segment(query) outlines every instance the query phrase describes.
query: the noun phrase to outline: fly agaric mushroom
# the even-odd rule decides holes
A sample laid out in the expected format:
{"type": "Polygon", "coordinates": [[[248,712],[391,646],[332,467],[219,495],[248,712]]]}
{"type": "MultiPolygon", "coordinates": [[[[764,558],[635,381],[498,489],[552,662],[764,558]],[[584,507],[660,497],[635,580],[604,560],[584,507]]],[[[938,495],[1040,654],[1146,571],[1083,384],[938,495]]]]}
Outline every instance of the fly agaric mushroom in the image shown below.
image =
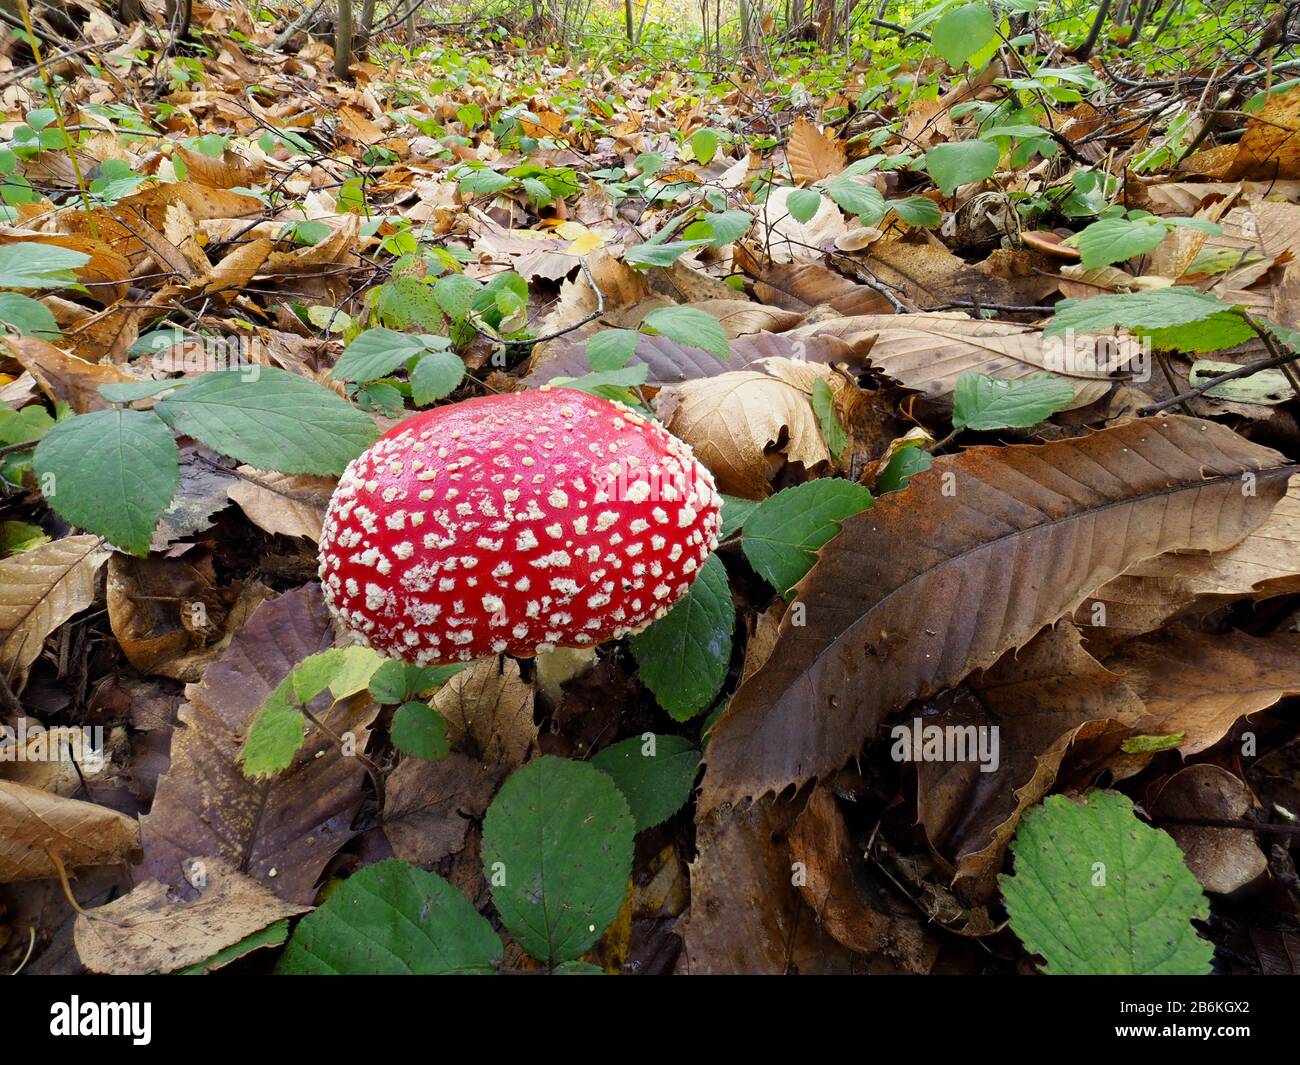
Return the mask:
{"type": "Polygon", "coordinates": [[[502,652],[526,658],[562,646],[588,646],[636,632],[664,614],[685,593],[719,540],[721,500],[712,477],[683,442],[626,406],[571,389],[545,389],[469,400],[415,415],[398,424],[349,465],[330,500],[320,545],[320,576],[329,609],[377,651],[420,665],[466,661],[502,652]]]}

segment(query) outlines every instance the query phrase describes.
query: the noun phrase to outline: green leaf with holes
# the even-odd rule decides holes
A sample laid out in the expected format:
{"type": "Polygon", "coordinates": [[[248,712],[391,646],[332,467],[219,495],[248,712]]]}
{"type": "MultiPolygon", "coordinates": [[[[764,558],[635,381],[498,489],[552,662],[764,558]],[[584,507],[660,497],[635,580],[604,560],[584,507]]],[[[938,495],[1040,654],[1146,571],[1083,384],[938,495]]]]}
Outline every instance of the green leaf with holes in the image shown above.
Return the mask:
{"type": "Polygon", "coordinates": [[[1012,929],[1030,951],[1045,959],[1045,972],[1054,975],[1204,975],[1209,973],[1214,946],[1199,936],[1191,921],[1209,918],[1209,905],[1173,837],[1138,820],[1130,799],[1116,792],[1094,791],[1080,803],[1060,795],[1051,796],[1024,816],[1013,843],[1014,875],[999,878],[1012,929]]]}

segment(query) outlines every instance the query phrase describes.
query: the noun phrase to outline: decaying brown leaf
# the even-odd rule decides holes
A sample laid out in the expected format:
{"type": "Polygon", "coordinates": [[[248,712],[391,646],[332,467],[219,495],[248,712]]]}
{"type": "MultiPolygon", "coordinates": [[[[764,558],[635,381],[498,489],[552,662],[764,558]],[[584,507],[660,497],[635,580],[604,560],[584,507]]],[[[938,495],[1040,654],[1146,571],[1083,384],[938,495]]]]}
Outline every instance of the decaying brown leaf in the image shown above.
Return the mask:
{"type": "Polygon", "coordinates": [[[70,617],[89,606],[95,598],[98,572],[111,553],[100,537],[89,535],[75,535],[41,545],[21,554],[0,561],[0,667],[14,687],[21,688],[28,669],[40,653],[47,637],[70,617]]]}
{"type": "Polygon", "coordinates": [[[94,972],[122,975],[166,974],[198,963],[279,920],[298,915],[310,907],[288,903],[220,858],[207,858],[186,863],[187,875],[197,895],[190,899],[176,898],[166,884],[153,879],[137,885],[129,894],[79,915],[73,932],[76,948],[84,964],[94,972]]]}
{"type": "MultiPolygon", "coordinates": [[[[309,903],[324,864],[353,834],[352,819],[361,801],[364,768],[356,758],[345,756],[336,740],[313,728],[290,768],[270,781],[252,781],[243,774],[237,759],[244,735],[263,702],[297,662],[333,645],[333,631],[317,585],[307,585],[260,606],[223,654],[207,667],[202,683],[189,685],[172,741],[170,769],[159,781],[153,806],[142,822],[144,861],[137,871],[187,893],[183,863],[192,858],[222,858],[287,901],[309,903]]],[[[323,719],[337,737],[351,732],[358,750],[363,749],[377,709],[364,694],[341,702],[323,719]]],[[[329,709],[328,692],[309,706],[318,717],[329,709]]]]}
{"type": "Polygon", "coordinates": [[[113,865],[130,861],[140,845],[140,831],[135,819],[103,806],[75,799],[62,797],[15,782],[0,780],[0,883],[60,876],[60,865],[67,870],[93,866],[113,865]]]}
{"type": "Polygon", "coordinates": [[[1249,443],[1222,426],[1180,416],[1122,425],[1085,437],[1045,445],[972,449],[912,478],[908,491],[883,496],[870,511],[847,519],[794,594],[806,608],[806,624],[781,623],[782,651],[739,688],[711,735],[700,808],[780,790],[831,772],[857,753],[887,714],[913,699],[936,691],[1030,640],[1039,630],[1071,611],[1094,589],[1140,560],[1172,550],[1226,550],[1262,523],[1284,492],[1288,471],[1277,453],[1249,443]],[[1242,472],[1257,471],[1258,493],[1242,494],[1242,472]]]}
{"type": "Polygon", "coordinates": [[[452,677],[434,696],[432,706],[450,723],[449,738],[484,763],[511,768],[521,765],[537,742],[538,730],[533,720],[534,687],[521,678],[519,664],[513,659],[503,657],[499,659],[485,659],[452,677]]]}

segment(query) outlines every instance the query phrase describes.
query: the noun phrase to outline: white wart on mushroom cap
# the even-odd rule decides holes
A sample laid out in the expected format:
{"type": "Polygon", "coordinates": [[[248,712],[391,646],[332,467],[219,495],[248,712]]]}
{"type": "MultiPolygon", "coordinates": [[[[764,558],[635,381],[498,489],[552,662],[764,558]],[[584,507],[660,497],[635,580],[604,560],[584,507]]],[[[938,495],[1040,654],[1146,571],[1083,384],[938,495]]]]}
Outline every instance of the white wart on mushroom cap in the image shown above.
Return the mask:
{"type": "Polygon", "coordinates": [[[326,601],[333,612],[380,652],[421,665],[467,661],[500,652],[529,657],[562,646],[589,646],[635,632],[662,615],[686,592],[718,541],[721,501],[712,477],[684,443],[629,408],[579,391],[545,389],[471,400],[416,415],[397,425],[349,465],[329,502],[320,545],[320,571],[326,601]]]}

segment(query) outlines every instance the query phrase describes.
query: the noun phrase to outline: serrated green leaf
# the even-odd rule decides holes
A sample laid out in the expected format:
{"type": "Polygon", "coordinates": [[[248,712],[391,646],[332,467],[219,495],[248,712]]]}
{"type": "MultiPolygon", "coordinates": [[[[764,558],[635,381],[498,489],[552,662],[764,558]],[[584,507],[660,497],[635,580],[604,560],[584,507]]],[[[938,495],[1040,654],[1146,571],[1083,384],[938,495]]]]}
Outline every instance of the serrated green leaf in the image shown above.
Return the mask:
{"type": "Polygon", "coordinates": [[[603,750],[591,759],[591,764],[612,778],[628,802],[638,832],[659,824],[677,812],[689,798],[700,761],[700,752],[690,741],[681,736],[647,734],[626,739],[603,750]]]}
{"type": "Polygon", "coordinates": [[[716,555],[711,555],[702,566],[698,576],[686,593],[665,616],[631,638],[630,645],[639,667],[642,679],[655,695],[659,705],[678,721],[689,720],[709,705],[725,680],[730,660],[735,619],[735,611],[725,568],[716,555]]]}
{"type": "Polygon", "coordinates": [[[1157,221],[1133,220],[1115,217],[1100,219],[1082,230],[1075,239],[1084,269],[1093,269],[1125,261],[1135,256],[1145,254],[1153,250],[1165,239],[1169,230],[1157,221]]]}
{"type": "Polygon", "coordinates": [[[34,289],[63,287],[75,281],[74,270],[84,266],[90,261],[90,255],[57,245],[34,242],[19,242],[0,246],[0,288],[34,289]]]}
{"type": "Polygon", "coordinates": [[[484,873],[502,923],[525,950],[551,966],[578,958],[597,941],[619,912],[632,868],[634,822],[626,800],[612,780],[590,764],[549,756],[533,759],[509,777],[489,807],[483,824],[482,851],[484,873]]]}
{"type": "Polygon", "coordinates": [[[430,708],[428,704],[417,701],[410,701],[400,706],[395,713],[390,728],[390,738],[397,750],[430,762],[439,761],[450,753],[447,719],[430,708]]]}
{"type": "Polygon", "coordinates": [[[469,667],[472,663],[420,667],[395,660],[387,660],[370,677],[368,687],[372,698],[378,703],[392,705],[404,703],[443,684],[453,676],[469,667]]]}
{"type": "Polygon", "coordinates": [[[158,520],[170,505],[179,484],[179,451],[171,433],[154,413],[124,409],[88,412],[56,423],[42,438],[33,455],[34,471],[50,505],[71,524],[103,536],[120,549],[145,556],[158,520]]]}
{"type": "Polygon", "coordinates": [[[872,494],[864,487],[843,479],[823,478],[782,490],[762,502],[746,520],[741,545],[752,567],[782,595],[799,582],[816,561],[816,552],[839,533],[841,520],[869,508],[873,502],[872,494]]]}
{"type": "Polygon", "coordinates": [[[1050,374],[1042,374],[1018,380],[1002,380],[972,371],[965,371],[958,376],[953,395],[953,428],[983,431],[1001,428],[1034,426],[1070,404],[1074,398],[1074,388],[1068,381],[1050,374]]]}
{"type": "Polygon", "coordinates": [[[723,494],[722,527],[719,535],[722,540],[727,538],[743,527],[748,518],[759,505],[759,501],[750,500],[723,494]]]}
{"type": "Polygon", "coordinates": [[[624,254],[624,262],[631,265],[649,267],[669,267],[683,255],[694,248],[710,243],[708,239],[691,240],[656,244],[643,243],[628,249],[624,254]]]}
{"type": "Polygon", "coordinates": [[[270,695],[256,714],[245,737],[240,754],[240,762],[244,776],[256,780],[266,780],[280,774],[292,764],[295,755],[306,741],[306,716],[292,703],[290,693],[292,689],[290,678],[286,678],[270,695]]]}
{"type": "Polygon", "coordinates": [[[414,330],[424,333],[437,333],[443,330],[444,318],[431,285],[414,276],[396,276],[379,288],[377,309],[382,321],[400,330],[414,330]]]}
{"type": "Polygon", "coordinates": [[[367,382],[377,380],[391,373],[415,355],[425,350],[425,342],[418,336],[380,327],[366,330],[355,337],[330,372],[331,376],[340,381],[367,382]]]}
{"type": "Polygon", "coordinates": [[[755,220],[753,215],[743,210],[734,209],[718,212],[712,212],[705,215],[703,221],[711,227],[712,236],[709,242],[711,247],[718,248],[739,240],[752,228],[755,220]]]}
{"type": "Polygon", "coordinates": [[[873,186],[861,183],[854,178],[840,175],[827,182],[826,190],[834,202],[849,214],[857,216],[869,223],[879,220],[886,212],[885,201],[880,191],[873,186]]]}
{"type": "Polygon", "coordinates": [[[586,347],[587,362],[593,370],[598,372],[618,370],[626,366],[634,354],[639,337],[637,331],[626,329],[603,329],[588,340],[586,347]]]}
{"type": "Polygon", "coordinates": [[[678,343],[703,349],[724,362],[730,360],[730,346],[721,322],[711,314],[689,305],[680,305],[654,309],[645,316],[643,324],[678,343]]]}
{"type": "Polygon", "coordinates": [[[453,393],[463,382],[465,374],[465,365],[462,359],[452,351],[440,350],[429,352],[421,357],[410,374],[412,397],[417,406],[425,406],[453,393]]]}
{"type": "Polygon", "coordinates": [[[951,196],[957,188],[964,185],[983,181],[992,175],[996,169],[1001,154],[993,142],[978,140],[968,140],[938,145],[928,150],[925,156],[925,169],[945,196],[951,196]]]}
{"type": "Polygon", "coordinates": [[[694,133],[688,140],[694,159],[700,163],[706,165],[714,159],[719,141],[719,136],[717,131],[707,128],[702,128],[694,133]]]}
{"type": "Polygon", "coordinates": [[[488,921],[476,912],[468,900],[445,879],[408,863],[392,859],[363,868],[338,886],[323,904],[299,923],[277,967],[280,974],[337,975],[417,975],[490,974],[499,970],[503,945],[488,921]]]}
{"type": "Polygon", "coordinates": [[[792,217],[801,224],[806,223],[815,215],[820,208],[822,200],[821,192],[814,188],[801,188],[791,191],[786,200],[786,207],[792,217]]]}
{"type": "Polygon", "coordinates": [[[915,196],[900,200],[889,201],[887,206],[895,212],[902,221],[910,225],[931,228],[938,226],[942,221],[942,212],[938,204],[924,196],[915,196]]]}
{"type": "Polygon", "coordinates": [[[8,326],[22,336],[33,336],[48,340],[60,336],[60,330],[52,312],[44,305],[32,298],[18,293],[0,292],[0,327],[8,326]]]}
{"type": "Polygon", "coordinates": [[[479,282],[463,274],[449,274],[435,282],[434,291],[438,303],[452,321],[461,322],[467,318],[477,295],[482,287],[479,282]]]}
{"type": "Polygon", "coordinates": [[[1117,326],[1137,335],[1149,337],[1156,347],[1197,352],[1219,350],[1239,344],[1255,334],[1249,325],[1233,306],[1185,286],[1171,286],[1148,291],[1062,300],[1056,305],[1053,317],[1044,328],[1044,336],[1049,337],[1074,333],[1082,335],[1104,334],[1117,326]]]}
{"type": "Polygon", "coordinates": [[[241,372],[216,372],[199,377],[177,392],[158,401],[154,410],[177,431],[194,437],[216,450],[261,469],[316,475],[341,474],[348,463],[374,442],[379,433],[373,421],[334,392],[300,376],[273,367],[259,367],[255,380],[241,372]]]}
{"type": "Polygon", "coordinates": [[[1083,804],[1055,794],[1025,815],[1014,840],[1015,876],[999,878],[1013,930],[1028,950],[1046,959],[1046,972],[1055,975],[1101,975],[1114,974],[1203,975],[1209,972],[1214,945],[1199,937],[1190,921],[1209,917],[1209,905],[1172,837],[1139,821],[1128,798],[1116,792],[1091,792],[1083,804]]]}
{"type": "Polygon", "coordinates": [[[485,195],[493,195],[507,188],[515,183],[515,179],[488,169],[477,169],[464,174],[458,181],[458,187],[462,195],[470,198],[485,195]]]}
{"type": "Polygon", "coordinates": [[[956,68],[985,47],[996,36],[996,23],[992,12],[986,3],[972,3],[948,11],[939,19],[932,32],[932,43],[935,50],[951,66],[956,68]]]}

